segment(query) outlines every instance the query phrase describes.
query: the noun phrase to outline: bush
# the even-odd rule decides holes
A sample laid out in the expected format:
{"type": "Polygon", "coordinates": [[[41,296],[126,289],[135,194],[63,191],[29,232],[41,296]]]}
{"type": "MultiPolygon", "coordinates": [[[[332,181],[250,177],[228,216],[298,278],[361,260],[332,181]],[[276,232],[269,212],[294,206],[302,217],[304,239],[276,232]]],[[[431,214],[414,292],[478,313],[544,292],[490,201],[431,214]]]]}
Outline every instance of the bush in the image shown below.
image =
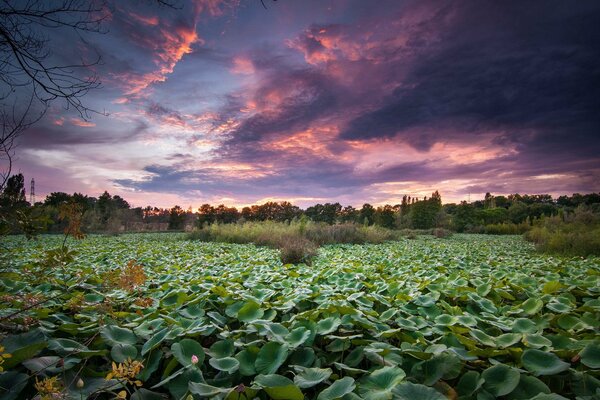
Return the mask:
{"type": "Polygon", "coordinates": [[[452,235],[452,232],[446,229],[442,228],[434,228],[432,234],[437,238],[444,238],[448,237],[452,235]]]}
{"type": "Polygon", "coordinates": [[[317,248],[314,243],[300,236],[290,236],[286,238],[282,238],[282,240],[278,245],[281,261],[285,264],[294,264],[303,263],[310,265],[313,257],[317,255],[317,248]]]}
{"type": "Polygon", "coordinates": [[[506,235],[518,235],[522,234],[526,232],[531,228],[530,224],[526,222],[523,222],[518,224],[510,223],[506,223],[490,224],[484,226],[481,232],[487,234],[506,235]]]}
{"type": "Polygon", "coordinates": [[[578,208],[573,213],[548,217],[544,218],[537,222],[531,230],[525,234],[525,238],[535,244],[537,250],[548,253],[575,256],[579,256],[600,255],[600,215],[586,208],[578,208]]]}

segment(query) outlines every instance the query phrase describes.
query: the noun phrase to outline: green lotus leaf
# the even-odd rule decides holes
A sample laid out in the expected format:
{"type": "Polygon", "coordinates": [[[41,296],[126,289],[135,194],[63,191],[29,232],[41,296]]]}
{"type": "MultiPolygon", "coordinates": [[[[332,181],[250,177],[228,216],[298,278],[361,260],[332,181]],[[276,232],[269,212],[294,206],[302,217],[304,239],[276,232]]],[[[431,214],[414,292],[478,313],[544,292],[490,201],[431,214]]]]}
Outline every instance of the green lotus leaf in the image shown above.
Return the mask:
{"type": "Polygon", "coordinates": [[[317,400],[332,400],[340,398],[347,394],[352,392],[356,387],[354,379],[350,377],[345,377],[335,381],[331,386],[330,386],[319,393],[317,400]]]}
{"type": "Polygon", "coordinates": [[[547,385],[539,379],[535,377],[523,374],[522,373],[518,386],[506,397],[510,400],[525,400],[530,399],[539,394],[547,394],[551,393],[551,392],[547,385]]]}
{"type": "Polygon", "coordinates": [[[209,359],[209,364],[214,368],[220,371],[224,371],[230,373],[230,374],[238,370],[239,366],[239,362],[236,358],[230,357],[227,357],[218,359],[214,358],[209,359]]]}
{"type": "Polygon", "coordinates": [[[528,347],[533,348],[550,347],[552,346],[552,341],[551,341],[540,334],[526,334],[523,338],[523,344],[528,347]]]}
{"type": "Polygon", "coordinates": [[[293,349],[305,343],[311,335],[311,331],[304,327],[299,327],[292,330],[285,338],[285,342],[289,347],[293,349]]]}
{"type": "Polygon", "coordinates": [[[417,384],[408,382],[403,382],[397,386],[392,390],[393,396],[394,394],[394,399],[403,400],[447,400],[447,398],[439,392],[432,388],[421,384],[417,384]]]}
{"type": "Polygon", "coordinates": [[[16,400],[20,398],[19,396],[22,391],[27,385],[29,378],[28,374],[21,373],[14,371],[8,371],[0,374],[0,398],[3,400],[16,400]]]}
{"type": "Polygon", "coordinates": [[[118,344],[122,344],[135,345],[137,342],[137,338],[135,334],[130,329],[124,328],[119,327],[115,325],[107,325],[101,329],[100,333],[102,337],[109,345],[113,346],[118,344]]]}
{"type": "Polygon", "coordinates": [[[473,371],[468,371],[462,375],[456,387],[457,392],[461,396],[467,397],[471,397],[474,393],[482,387],[484,380],[481,376],[479,372],[473,371]]]}
{"type": "Polygon", "coordinates": [[[443,314],[438,316],[434,319],[435,324],[446,326],[451,326],[457,323],[458,322],[457,317],[447,314],[443,314]]]}
{"type": "Polygon", "coordinates": [[[211,357],[216,358],[222,358],[229,357],[233,355],[235,350],[234,343],[231,339],[219,341],[214,343],[207,352],[211,357]]]}
{"type": "Polygon", "coordinates": [[[581,323],[581,320],[575,316],[571,314],[565,314],[567,315],[562,315],[558,318],[557,323],[560,328],[565,330],[569,330],[574,328],[579,324],[581,323]]]}
{"type": "Polygon", "coordinates": [[[567,398],[557,394],[539,394],[534,397],[533,397],[528,400],[568,400],[567,398]]]}
{"type": "Polygon", "coordinates": [[[341,319],[334,317],[330,317],[319,321],[317,324],[317,333],[321,335],[325,335],[333,332],[337,330],[337,329],[341,323],[341,319]]]}
{"type": "Polygon", "coordinates": [[[257,372],[265,375],[274,374],[284,362],[286,359],[288,354],[288,350],[287,346],[274,342],[269,342],[262,347],[259,352],[256,359],[255,366],[257,372]]]}
{"type": "Polygon", "coordinates": [[[457,322],[462,325],[470,327],[475,326],[477,325],[477,321],[476,318],[471,315],[465,314],[464,314],[457,317],[457,322]]]}
{"type": "Polygon", "coordinates": [[[52,374],[60,373],[69,369],[83,361],[79,358],[73,357],[64,358],[56,356],[45,356],[43,357],[33,358],[22,362],[22,365],[32,372],[38,373],[40,372],[52,374]]]}
{"type": "Polygon", "coordinates": [[[521,359],[522,364],[527,370],[532,372],[536,375],[554,375],[566,370],[571,366],[567,363],[559,359],[555,354],[534,349],[528,349],[523,352],[521,359]]]}
{"type": "Polygon", "coordinates": [[[498,364],[484,370],[481,376],[484,380],[483,388],[494,396],[503,396],[512,392],[517,386],[520,380],[520,375],[518,371],[504,364],[498,364]]]}
{"type": "Polygon", "coordinates": [[[192,359],[193,355],[197,357],[197,363],[200,367],[205,359],[205,354],[201,344],[194,340],[185,338],[176,343],[172,343],[171,350],[174,356],[180,364],[186,367],[193,365],[192,359]]]}
{"type": "Polygon", "coordinates": [[[256,371],[255,364],[258,352],[258,350],[254,351],[247,349],[242,351],[235,355],[235,357],[239,362],[239,371],[241,375],[246,376],[252,376],[256,375],[256,371]]]}
{"type": "Polygon", "coordinates": [[[167,327],[159,331],[148,340],[143,346],[141,352],[142,357],[150,351],[159,346],[169,333],[169,328],[167,327]]]}
{"type": "Polygon", "coordinates": [[[141,337],[146,340],[153,336],[157,332],[158,332],[160,327],[164,324],[164,320],[161,318],[157,318],[149,321],[145,321],[140,325],[134,329],[135,334],[141,337]]]}
{"type": "Polygon", "coordinates": [[[591,343],[586,346],[579,354],[581,358],[581,362],[585,365],[590,368],[599,369],[600,367],[600,344],[596,342],[597,343],[591,343]]]}
{"type": "Polygon", "coordinates": [[[246,302],[239,310],[237,314],[238,319],[243,322],[248,322],[262,318],[264,314],[264,310],[260,308],[259,304],[251,300],[246,302]]]}
{"type": "Polygon", "coordinates": [[[187,318],[193,319],[197,319],[205,315],[205,311],[204,307],[200,304],[193,304],[183,309],[179,310],[179,314],[187,318]]]}
{"type": "Polygon", "coordinates": [[[136,347],[132,345],[128,344],[115,344],[111,350],[111,358],[115,361],[119,363],[125,362],[128,358],[133,360],[138,356],[138,351],[136,347]]]}
{"type": "Polygon", "coordinates": [[[316,357],[314,349],[310,347],[303,347],[294,351],[290,357],[289,362],[292,365],[299,365],[305,367],[312,367],[315,362],[316,357]]]}
{"type": "Polygon", "coordinates": [[[303,400],[304,396],[299,387],[294,384],[291,380],[283,376],[274,374],[267,375],[258,375],[254,380],[255,384],[263,388],[268,395],[274,400],[303,400]]]}
{"type": "Polygon", "coordinates": [[[468,333],[480,343],[490,347],[496,347],[496,342],[493,337],[489,335],[482,331],[475,329],[473,329],[468,333]]]}
{"type": "Polygon", "coordinates": [[[243,301],[239,301],[234,303],[227,306],[225,310],[225,314],[230,317],[233,318],[237,318],[238,313],[240,309],[244,306],[244,302],[243,301]]]}
{"type": "Polygon", "coordinates": [[[203,397],[211,397],[229,393],[233,388],[221,388],[209,385],[204,383],[194,382],[189,382],[188,387],[190,393],[203,397]]]}
{"type": "Polygon", "coordinates": [[[312,387],[326,380],[331,376],[332,372],[331,368],[307,368],[295,366],[298,373],[294,378],[294,382],[299,388],[303,389],[312,387]]]}
{"type": "Polygon", "coordinates": [[[48,342],[48,348],[62,355],[69,355],[78,354],[82,352],[88,352],[90,348],[76,341],[69,339],[64,339],[53,339],[48,342]]]}
{"type": "Polygon", "coordinates": [[[520,305],[520,307],[526,315],[527,315],[531,316],[536,314],[542,309],[544,304],[543,301],[537,298],[530,298],[524,302],[520,305]]]}
{"type": "Polygon", "coordinates": [[[420,375],[423,379],[423,383],[427,385],[432,385],[439,380],[443,378],[446,379],[453,379],[459,376],[462,368],[462,362],[456,355],[449,353],[444,353],[435,355],[429,359],[418,363],[413,367],[411,373],[420,375]]]}
{"type": "Polygon", "coordinates": [[[495,338],[496,343],[498,347],[502,348],[506,348],[511,346],[520,341],[523,337],[523,335],[519,333],[507,333],[499,336],[495,338]]]}
{"type": "Polygon", "coordinates": [[[512,331],[518,333],[534,333],[538,330],[537,326],[534,322],[529,319],[523,318],[519,318],[514,321],[512,328],[512,331]]]}
{"type": "Polygon", "coordinates": [[[15,366],[25,360],[32,358],[42,350],[48,346],[48,343],[45,336],[42,331],[38,329],[35,329],[28,332],[17,335],[11,335],[5,338],[2,343],[4,347],[4,353],[11,354],[11,357],[4,360],[2,367],[6,370],[15,366]]]}
{"type": "Polygon", "coordinates": [[[557,281],[549,281],[544,284],[542,288],[542,292],[545,294],[552,294],[557,292],[562,289],[564,285],[557,281]]]}
{"type": "Polygon", "coordinates": [[[162,393],[154,392],[151,391],[143,388],[139,388],[131,395],[130,399],[133,400],[164,400],[164,396],[162,393]]]}
{"type": "Polygon", "coordinates": [[[563,314],[566,313],[570,312],[573,308],[572,306],[561,302],[553,302],[546,304],[546,308],[557,313],[563,314]]]}
{"type": "Polygon", "coordinates": [[[360,380],[359,392],[362,397],[367,400],[373,400],[386,399],[391,397],[391,390],[401,382],[406,377],[406,373],[401,369],[397,367],[383,367],[372,372],[367,376],[360,380]]]}

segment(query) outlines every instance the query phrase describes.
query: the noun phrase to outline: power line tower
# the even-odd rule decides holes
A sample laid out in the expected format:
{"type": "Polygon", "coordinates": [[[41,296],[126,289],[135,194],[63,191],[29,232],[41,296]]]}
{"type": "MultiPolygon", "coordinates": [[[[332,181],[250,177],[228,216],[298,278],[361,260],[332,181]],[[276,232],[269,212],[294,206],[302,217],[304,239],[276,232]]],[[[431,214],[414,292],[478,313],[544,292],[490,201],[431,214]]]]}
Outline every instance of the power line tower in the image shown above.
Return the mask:
{"type": "Polygon", "coordinates": [[[35,204],[35,182],[34,178],[31,179],[30,192],[30,204],[33,205],[35,204]]]}

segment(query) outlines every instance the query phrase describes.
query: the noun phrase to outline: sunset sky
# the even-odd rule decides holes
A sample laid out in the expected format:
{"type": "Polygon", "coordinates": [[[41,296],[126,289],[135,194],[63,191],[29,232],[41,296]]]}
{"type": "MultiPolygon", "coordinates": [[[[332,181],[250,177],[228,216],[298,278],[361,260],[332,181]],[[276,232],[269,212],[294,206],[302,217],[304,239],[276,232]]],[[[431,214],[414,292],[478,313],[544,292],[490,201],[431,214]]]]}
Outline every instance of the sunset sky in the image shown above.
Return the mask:
{"type": "Polygon", "coordinates": [[[85,46],[72,31],[59,31],[51,39],[53,56],[62,59],[98,51],[103,61],[96,69],[103,85],[83,98],[87,106],[109,114],[92,116],[87,122],[55,101],[43,119],[21,137],[13,170],[35,178],[38,201],[51,191],[79,192],[98,197],[105,189],[137,205],[197,207],[203,203],[235,205],[257,204],[270,200],[287,200],[301,206],[337,201],[345,205],[399,203],[402,195],[423,196],[439,189],[444,203],[483,197],[484,193],[549,193],[553,195],[600,192],[600,1],[465,1],[265,0],[266,10],[259,0],[181,0],[181,9],[171,9],[140,1],[113,1],[105,26],[107,33],[84,35],[85,46]]]}

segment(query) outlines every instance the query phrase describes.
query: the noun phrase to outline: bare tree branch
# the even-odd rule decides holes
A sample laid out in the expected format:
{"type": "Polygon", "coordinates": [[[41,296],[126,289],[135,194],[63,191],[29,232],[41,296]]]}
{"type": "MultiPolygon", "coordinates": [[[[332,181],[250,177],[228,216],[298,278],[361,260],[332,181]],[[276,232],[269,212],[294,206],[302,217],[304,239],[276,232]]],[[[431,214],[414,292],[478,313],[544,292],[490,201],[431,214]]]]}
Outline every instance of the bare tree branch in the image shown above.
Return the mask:
{"type": "Polygon", "coordinates": [[[100,56],[96,54],[90,62],[82,59],[74,63],[61,63],[51,52],[52,45],[56,46],[49,37],[57,37],[51,33],[60,30],[74,31],[89,50],[82,36],[83,32],[104,33],[102,22],[109,16],[104,0],[0,0],[0,161],[2,165],[0,172],[0,190],[10,175],[16,138],[42,117],[52,102],[56,100],[61,101],[64,107],[76,110],[83,119],[88,119],[90,114],[99,113],[84,104],[81,99],[91,90],[100,87],[100,80],[93,67],[101,62],[100,56]]]}

